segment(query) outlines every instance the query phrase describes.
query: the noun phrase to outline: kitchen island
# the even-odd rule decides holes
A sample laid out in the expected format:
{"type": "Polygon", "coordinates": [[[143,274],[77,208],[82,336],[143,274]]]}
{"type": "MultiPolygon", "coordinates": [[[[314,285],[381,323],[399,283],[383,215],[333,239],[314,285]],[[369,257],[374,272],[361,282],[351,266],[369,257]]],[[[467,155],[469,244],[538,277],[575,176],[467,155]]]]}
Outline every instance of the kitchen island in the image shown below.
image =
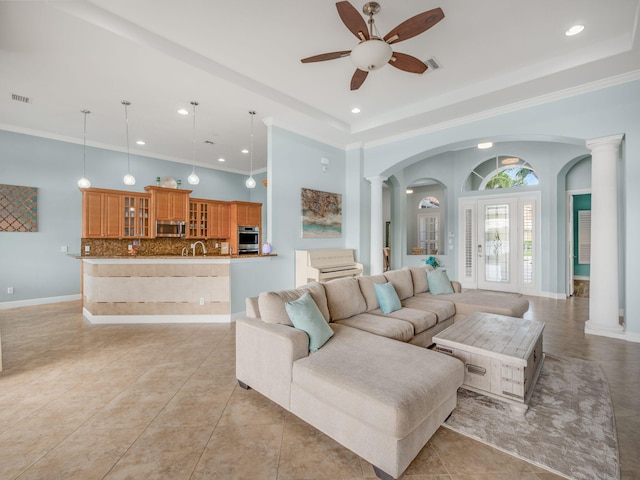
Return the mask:
{"type": "Polygon", "coordinates": [[[244,255],[238,256],[150,256],[80,257],[83,264],[82,280],[83,316],[92,323],[210,323],[231,321],[231,264],[236,263],[252,262],[269,259],[273,255],[244,255]]]}

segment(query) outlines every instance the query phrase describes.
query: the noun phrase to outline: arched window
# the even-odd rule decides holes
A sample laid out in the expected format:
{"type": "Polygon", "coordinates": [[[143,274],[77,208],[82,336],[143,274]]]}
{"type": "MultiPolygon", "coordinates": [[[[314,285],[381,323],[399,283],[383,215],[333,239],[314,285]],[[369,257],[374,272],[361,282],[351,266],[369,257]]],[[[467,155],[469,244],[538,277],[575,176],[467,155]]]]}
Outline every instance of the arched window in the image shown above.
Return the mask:
{"type": "Polygon", "coordinates": [[[419,209],[430,208],[439,208],[440,204],[439,200],[436,197],[432,196],[427,196],[429,197],[424,197],[420,202],[418,206],[419,209]]]}
{"type": "Polygon", "coordinates": [[[517,157],[503,156],[497,156],[478,165],[469,175],[465,184],[465,190],[469,191],[486,190],[508,188],[515,188],[539,184],[538,178],[532,166],[522,159],[517,157]]]}

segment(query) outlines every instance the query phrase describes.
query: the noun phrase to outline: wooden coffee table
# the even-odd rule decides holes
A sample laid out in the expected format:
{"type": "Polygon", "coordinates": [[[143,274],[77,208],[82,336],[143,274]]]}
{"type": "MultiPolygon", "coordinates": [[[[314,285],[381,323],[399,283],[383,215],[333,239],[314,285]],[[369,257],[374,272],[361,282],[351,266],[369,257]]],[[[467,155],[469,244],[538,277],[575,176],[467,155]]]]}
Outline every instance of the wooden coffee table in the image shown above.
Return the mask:
{"type": "Polygon", "coordinates": [[[544,323],[527,319],[477,312],[468,316],[434,336],[435,350],[458,358],[465,363],[465,375],[463,388],[506,401],[516,410],[526,412],[534,387],[543,364],[544,357],[542,346],[544,323]]]}

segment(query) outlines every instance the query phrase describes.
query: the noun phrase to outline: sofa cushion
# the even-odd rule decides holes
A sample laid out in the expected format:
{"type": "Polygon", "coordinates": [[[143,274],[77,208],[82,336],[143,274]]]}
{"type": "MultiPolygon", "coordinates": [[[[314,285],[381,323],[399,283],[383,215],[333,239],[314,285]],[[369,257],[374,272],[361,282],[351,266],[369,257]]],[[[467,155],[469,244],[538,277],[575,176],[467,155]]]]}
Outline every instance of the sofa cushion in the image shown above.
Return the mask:
{"type": "Polygon", "coordinates": [[[414,329],[414,336],[436,325],[437,321],[437,316],[433,312],[404,307],[388,314],[383,313],[382,309],[378,309],[368,312],[375,315],[381,315],[406,321],[412,324],[414,329]]]}
{"type": "Polygon", "coordinates": [[[422,348],[373,335],[340,325],[333,325],[335,334],[332,340],[314,355],[297,360],[293,365],[292,384],[307,391],[314,397],[396,438],[405,437],[455,392],[462,383],[464,374],[463,364],[458,359],[422,348]]]}
{"type": "Polygon", "coordinates": [[[441,296],[435,297],[429,293],[423,293],[406,299],[402,301],[403,307],[413,308],[428,311],[434,313],[437,317],[438,324],[452,317],[456,314],[456,308],[452,299],[440,299],[441,296]]]}
{"type": "Polygon", "coordinates": [[[426,265],[418,267],[402,267],[410,271],[412,278],[414,295],[420,293],[429,291],[429,287],[427,277],[427,272],[434,269],[429,265],[426,265]]]}
{"type": "Polygon", "coordinates": [[[382,284],[374,284],[374,289],[380,306],[380,310],[385,314],[388,314],[402,308],[399,298],[392,284],[387,282],[382,284]]]}
{"type": "Polygon", "coordinates": [[[464,292],[437,296],[438,299],[448,300],[455,303],[456,314],[465,316],[478,311],[521,318],[529,307],[529,301],[517,294],[511,294],[507,293],[475,290],[468,290],[464,292]]]}
{"type": "Polygon", "coordinates": [[[309,337],[309,352],[315,352],[327,342],[334,334],[332,330],[312,298],[309,292],[305,292],[301,297],[296,300],[287,302],[285,305],[286,311],[294,326],[299,329],[304,331],[309,337]]]}
{"type": "Polygon", "coordinates": [[[449,294],[454,293],[454,291],[449,278],[445,270],[434,270],[427,273],[428,282],[430,287],[429,290],[433,295],[449,294]]]}
{"type": "Polygon", "coordinates": [[[360,290],[357,279],[352,277],[332,280],[324,284],[329,312],[332,321],[341,320],[366,311],[366,302],[360,290]]]}
{"type": "Polygon", "coordinates": [[[384,275],[373,275],[371,276],[363,276],[357,277],[358,283],[362,294],[366,302],[366,311],[374,310],[379,308],[378,300],[375,291],[374,284],[386,283],[388,281],[384,275]]]}
{"type": "Polygon", "coordinates": [[[397,270],[388,271],[383,274],[388,281],[392,283],[400,299],[403,300],[414,295],[412,277],[410,271],[405,269],[397,270]]]}
{"type": "Polygon", "coordinates": [[[404,342],[411,340],[414,335],[414,326],[410,323],[406,321],[386,316],[370,314],[371,313],[362,313],[346,319],[335,322],[341,325],[351,327],[377,335],[404,342]]]}
{"type": "Polygon", "coordinates": [[[313,282],[296,289],[286,290],[274,292],[264,292],[259,294],[258,301],[259,310],[261,319],[268,323],[275,323],[293,326],[293,325],[286,311],[285,302],[296,300],[308,291],[327,322],[330,320],[330,316],[325,293],[324,286],[317,282],[313,282]]]}

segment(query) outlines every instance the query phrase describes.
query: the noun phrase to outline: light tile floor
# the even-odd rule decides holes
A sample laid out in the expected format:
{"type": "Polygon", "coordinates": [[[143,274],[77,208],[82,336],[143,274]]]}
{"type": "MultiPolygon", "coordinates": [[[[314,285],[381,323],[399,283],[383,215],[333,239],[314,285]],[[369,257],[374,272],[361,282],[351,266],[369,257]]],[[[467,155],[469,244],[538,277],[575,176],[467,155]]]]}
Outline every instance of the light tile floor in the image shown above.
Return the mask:
{"type": "MultiPolygon", "coordinates": [[[[43,479],[331,479],[358,480],[374,478],[372,466],[256,392],[240,390],[235,381],[234,334],[233,325],[91,325],[82,319],[79,301],[0,311],[0,323],[4,368],[0,376],[0,479],[43,479]]],[[[544,351],[593,360],[602,364],[610,383],[617,423],[624,480],[640,479],[640,394],[640,344],[583,334],[588,307],[588,299],[555,300],[530,298],[531,308],[526,317],[545,321],[544,351]]],[[[560,477],[441,427],[408,469],[404,478],[418,480],[552,480],[560,477]]]]}

